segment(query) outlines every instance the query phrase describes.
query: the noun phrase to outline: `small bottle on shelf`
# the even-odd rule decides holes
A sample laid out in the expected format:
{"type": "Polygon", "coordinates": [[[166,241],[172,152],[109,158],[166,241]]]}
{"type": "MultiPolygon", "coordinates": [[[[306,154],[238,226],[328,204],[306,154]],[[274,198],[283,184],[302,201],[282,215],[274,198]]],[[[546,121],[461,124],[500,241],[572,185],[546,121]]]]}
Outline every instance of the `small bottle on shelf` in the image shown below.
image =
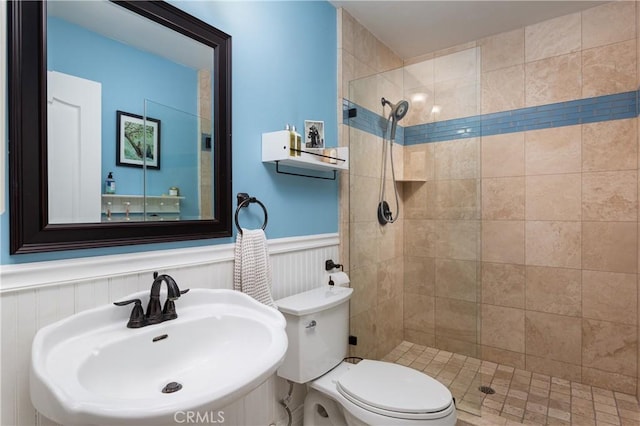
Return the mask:
{"type": "Polygon", "coordinates": [[[105,181],[105,194],[115,194],[116,192],[115,180],[113,176],[112,172],[109,172],[107,177],[105,181]]]}

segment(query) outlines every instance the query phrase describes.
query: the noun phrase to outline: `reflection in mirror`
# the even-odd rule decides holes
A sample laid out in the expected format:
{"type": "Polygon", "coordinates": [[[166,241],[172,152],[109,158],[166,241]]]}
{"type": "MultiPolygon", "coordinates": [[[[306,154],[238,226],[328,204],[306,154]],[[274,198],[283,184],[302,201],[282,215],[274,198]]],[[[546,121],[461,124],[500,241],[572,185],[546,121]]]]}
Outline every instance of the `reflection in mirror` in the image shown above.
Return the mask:
{"type": "Polygon", "coordinates": [[[228,237],[232,235],[231,128],[231,36],[165,1],[96,0],[84,2],[11,0],[7,2],[9,139],[10,254],[18,254],[228,237]],[[115,194],[135,196],[143,201],[138,220],[108,221],[102,203],[109,172],[115,180],[115,194]],[[121,155],[116,143],[125,141],[118,128],[118,111],[129,120],[139,117],[138,130],[151,126],[158,142],[151,146],[145,135],[140,145],[121,155]],[[166,108],[189,117],[194,126],[179,138],[166,139],[164,126],[173,126],[167,119],[153,121],[166,108]],[[172,201],[180,200],[180,214],[169,218],[148,212],[148,200],[162,200],[163,194],[172,201]],[[197,155],[182,156],[180,167],[169,168],[170,145],[175,140],[197,150],[197,155]],[[109,13],[91,8],[99,4],[119,12],[116,23],[101,20],[109,13]],[[65,18],[59,9],[66,6],[77,16],[65,18]],[[50,136],[70,144],[70,148],[47,141],[50,136]],[[124,194],[127,185],[137,186],[138,191],[124,194]],[[128,19],[137,19],[137,24],[125,25],[128,19]],[[84,184],[82,191],[73,186],[79,182],[84,184]],[[169,177],[158,178],[166,170],[169,177]],[[187,175],[189,181],[178,181],[187,175]]]}
{"type": "Polygon", "coordinates": [[[48,128],[48,156],[49,223],[79,223],[213,219],[211,142],[213,49],[207,46],[106,0],[88,2],[66,1],[49,1],[47,10],[48,128]]]}

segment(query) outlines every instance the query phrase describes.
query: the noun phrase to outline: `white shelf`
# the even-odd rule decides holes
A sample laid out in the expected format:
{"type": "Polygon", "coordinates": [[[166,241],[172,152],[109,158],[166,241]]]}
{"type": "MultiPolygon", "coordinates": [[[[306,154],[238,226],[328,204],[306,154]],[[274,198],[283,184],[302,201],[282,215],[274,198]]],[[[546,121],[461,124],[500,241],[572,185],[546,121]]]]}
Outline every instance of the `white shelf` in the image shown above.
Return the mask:
{"type": "Polygon", "coordinates": [[[102,194],[102,197],[107,199],[110,198],[134,199],[162,199],[169,200],[174,199],[181,200],[186,198],[182,196],[174,196],[162,195],[158,196],[142,195],[115,194],[114,194],[102,194]]]}
{"type": "MultiPolygon", "coordinates": [[[[331,159],[305,151],[304,146],[299,153],[291,150],[289,139],[289,131],[286,130],[262,134],[262,162],[277,163],[286,166],[319,171],[349,170],[349,156],[348,147],[344,147],[330,148],[336,150],[335,163],[325,162],[331,159]]],[[[316,150],[308,150],[318,152],[316,150]]]]}
{"type": "Polygon", "coordinates": [[[152,196],[120,194],[102,194],[102,221],[128,221],[132,220],[136,221],[143,220],[146,212],[146,220],[179,220],[180,216],[180,202],[186,198],[182,196],[169,196],[165,195],[157,196],[152,196]]]}

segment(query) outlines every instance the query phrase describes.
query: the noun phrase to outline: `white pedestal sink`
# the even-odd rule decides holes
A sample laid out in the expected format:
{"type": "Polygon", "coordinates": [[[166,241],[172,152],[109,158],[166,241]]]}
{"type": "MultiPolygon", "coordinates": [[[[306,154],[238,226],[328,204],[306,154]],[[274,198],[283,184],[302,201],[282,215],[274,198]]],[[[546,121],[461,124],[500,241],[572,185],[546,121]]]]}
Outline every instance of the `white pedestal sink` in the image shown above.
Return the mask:
{"type": "MultiPolygon", "coordinates": [[[[38,330],[33,342],[30,387],[32,402],[39,412],[58,423],[66,425],[154,425],[175,424],[175,414],[191,411],[204,413],[219,409],[251,391],[272,375],[283,361],[287,346],[284,317],[275,309],[265,306],[246,295],[232,290],[193,289],[176,300],[177,319],[136,329],[125,328],[133,305],[126,307],[106,306],[82,312],[38,330]],[[172,393],[162,393],[163,388],[173,382],[180,384],[181,389],[172,393]]],[[[140,292],[122,299],[140,298],[146,307],[149,292],[140,292]]]]}

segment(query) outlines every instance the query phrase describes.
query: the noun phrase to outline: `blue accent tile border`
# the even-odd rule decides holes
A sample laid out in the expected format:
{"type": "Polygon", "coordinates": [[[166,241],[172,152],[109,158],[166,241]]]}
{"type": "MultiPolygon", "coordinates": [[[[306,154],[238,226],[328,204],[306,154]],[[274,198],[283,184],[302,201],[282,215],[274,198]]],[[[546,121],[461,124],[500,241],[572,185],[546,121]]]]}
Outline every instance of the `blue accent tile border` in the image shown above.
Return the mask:
{"type": "MultiPolygon", "coordinates": [[[[458,139],[526,131],[621,119],[637,117],[640,112],[639,102],[640,90],[582,99],[475,116],[405,127],[398,126],[396,138],[399,143],[409,145],[458,139]]],[[[343,123],[360,130],[382,137],[387,125],[387,119],[354,103],[343,99],[343,123]],[[349,108],[357,108],[357,118],[348,118],[349,108]]]]}
{"type": "MultiPolygon", "coordinates": [[[[369,133],[379,137],[387,137],[387,118],[358,105],[346,99],[343,99],[343,123],[355,128],[369,133]],[[348,111],[353,108],[357,109],[357,116],[353,118],[348,118],[348,111]]],[[[405,137],[405,128],[401,126],[397,126],[396,133],[396,141],[401,144],[405,137]]]]}

